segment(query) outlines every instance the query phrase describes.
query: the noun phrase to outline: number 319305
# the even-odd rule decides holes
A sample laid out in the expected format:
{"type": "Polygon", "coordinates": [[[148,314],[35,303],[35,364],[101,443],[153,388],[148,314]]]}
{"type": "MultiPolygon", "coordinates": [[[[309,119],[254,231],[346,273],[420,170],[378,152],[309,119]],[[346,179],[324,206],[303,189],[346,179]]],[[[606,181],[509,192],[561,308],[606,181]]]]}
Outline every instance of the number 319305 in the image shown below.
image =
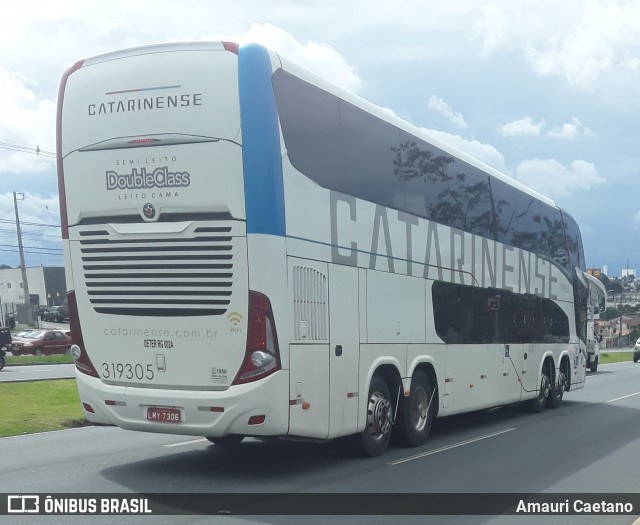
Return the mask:
{"type": "Polygon", "coordinates": [[[102,370],[101,376],[105,379],[126,379],[131,380],[136,379],[140,380],[144,379],[149,380],[153,380],[155,376],[152,364],[144,365],[140,364],[104,362],[101,364],[102,370]]]}

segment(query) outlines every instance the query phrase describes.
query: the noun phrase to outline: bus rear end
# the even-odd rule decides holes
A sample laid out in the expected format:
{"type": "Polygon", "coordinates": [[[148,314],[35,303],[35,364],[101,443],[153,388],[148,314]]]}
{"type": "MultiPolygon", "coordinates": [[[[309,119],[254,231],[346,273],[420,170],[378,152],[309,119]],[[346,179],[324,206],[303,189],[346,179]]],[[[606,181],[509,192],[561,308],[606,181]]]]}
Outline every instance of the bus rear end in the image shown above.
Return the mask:
{"type": "Polygon", "coordinates": [[[130,429],[211,436],[234,434],[273,435],[287,433],[288,381],[281,370],[273,315],[268,297],[249,289],[246,221],[238,81],[238,56],[235,44],[201,44],[154,46],[129,50],[80,61],[66,72],[60,88],[57,131],[58,173],[70,321],[80,397],[86,417],[93,422],[114,424],[130,429]]]}

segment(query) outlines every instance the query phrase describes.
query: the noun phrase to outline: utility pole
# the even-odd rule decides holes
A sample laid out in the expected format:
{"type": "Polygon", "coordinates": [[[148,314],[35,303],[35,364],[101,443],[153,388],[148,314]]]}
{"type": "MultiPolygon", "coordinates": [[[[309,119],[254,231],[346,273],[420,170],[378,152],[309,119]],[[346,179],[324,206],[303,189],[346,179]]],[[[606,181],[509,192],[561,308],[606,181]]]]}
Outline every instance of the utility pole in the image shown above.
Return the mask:
{"type": "Polygon", "coordinates": [[[14,190],[13,195],[16,220],[17,235],[19,254],[24,297],[26,308],[28,326],[34,326],[33,312],[30,297],[23,249],[21,229],[20,225],[17,201],[18,200],[17,195],[20,195],[21,199],[19,200],[24,200],[24,193],[17,194],[14,190]]]}
{"type": "Polygon", "coordinates": [[[622,347],[622,336],[623,318],[625,316],[621,315],[620,319],[619,332],[619,342],[618,347],[622,347]]]}

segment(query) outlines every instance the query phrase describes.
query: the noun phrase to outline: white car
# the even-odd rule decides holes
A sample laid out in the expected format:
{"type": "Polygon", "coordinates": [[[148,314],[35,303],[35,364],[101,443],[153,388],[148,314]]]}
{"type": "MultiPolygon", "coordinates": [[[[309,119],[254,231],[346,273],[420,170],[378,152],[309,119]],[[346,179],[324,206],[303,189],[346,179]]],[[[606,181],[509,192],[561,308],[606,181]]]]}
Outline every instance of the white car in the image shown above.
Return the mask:
{"type": "Polygon", "coordinates": [[[633,359],[634,363],[637,363],[640,358],[640,338],[636,341],[633,354],[633,359]]]}

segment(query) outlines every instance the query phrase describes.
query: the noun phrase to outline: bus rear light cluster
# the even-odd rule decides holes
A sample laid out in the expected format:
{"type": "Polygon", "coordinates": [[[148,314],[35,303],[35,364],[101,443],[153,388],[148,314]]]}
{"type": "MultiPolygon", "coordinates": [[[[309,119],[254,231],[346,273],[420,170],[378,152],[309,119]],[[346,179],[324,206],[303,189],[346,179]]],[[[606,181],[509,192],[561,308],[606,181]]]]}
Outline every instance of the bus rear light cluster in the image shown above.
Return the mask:
{"type": "Polygon", "coordinates": [[[225,50],[233,53],[237,55],[239,54],[239,44],[233,42],[223,41],[222,43],[225,50]]]}
{"type": "Polygon", "coordinates": [[[99,375],[87,354],[84,343],[79,318],[78,310],[75,295],[75,291],[68,292],[68,308],[69,322],[72,342],[71,351],[76,368],[80,371],[88,375],[95,377],[99,377],[99,375]]]}
{"type": "Polygon", "coordinates": [[[258,292],[249,291],[249,307],[247,337],[245,356],[239,372],[232,384],[243,384],[261,379],[281,369],[279,349],[272,309],[268,297],[258,292]]]}

